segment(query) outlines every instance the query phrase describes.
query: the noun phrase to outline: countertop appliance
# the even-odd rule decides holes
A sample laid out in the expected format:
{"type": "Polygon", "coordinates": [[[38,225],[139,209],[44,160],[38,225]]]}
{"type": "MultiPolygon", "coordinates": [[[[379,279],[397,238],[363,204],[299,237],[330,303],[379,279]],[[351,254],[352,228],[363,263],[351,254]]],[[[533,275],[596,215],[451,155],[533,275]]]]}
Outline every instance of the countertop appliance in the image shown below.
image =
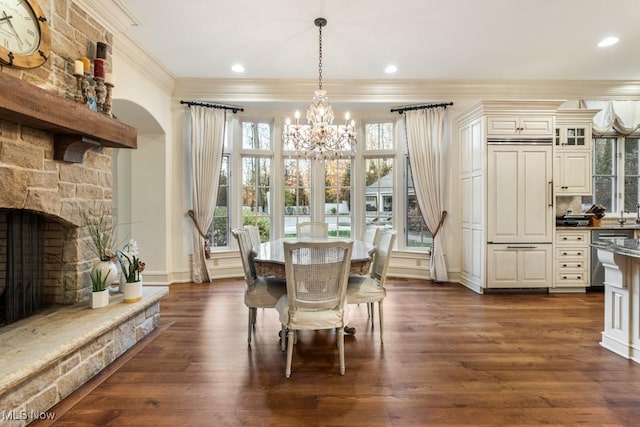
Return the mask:
{"type": "MultiPolygon", "coordinates": [[[[604,242],[615,239],[633,239],[635,231],[632,229],[603,229],[601,230],[593,230],[591,233],[591,242],[604,242]]],[[[587,290],[594,291],[604,290],[604,269],[597,256],[597,248],[591,248],[591,287],[587,290]]]]}
{"type": "Polygon", "coordinates": [[[590,226],[590,217],[593,215],[585,214],[567,214],[556,217],[556,226],[590,226]]]}

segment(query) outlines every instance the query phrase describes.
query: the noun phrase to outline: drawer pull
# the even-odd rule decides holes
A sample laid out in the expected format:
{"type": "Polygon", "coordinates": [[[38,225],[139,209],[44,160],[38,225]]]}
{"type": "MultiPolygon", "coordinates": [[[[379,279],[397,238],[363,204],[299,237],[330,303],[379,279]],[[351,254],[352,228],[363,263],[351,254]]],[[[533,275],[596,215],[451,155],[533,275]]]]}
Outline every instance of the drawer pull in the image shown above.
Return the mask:
{"type": "Polygon", "coordinates": [[[580,268],[583,266],[580,264],[578,264],[577,267],[580,268]]]}
{"type": "Polygon", "coordinates": [[[581,278],[581,276],[577,276],[577,279],[580,280],[581,278]]]}
{"type": "Polygon", "coordinates": [[[563,237],[563,241],[564,239],[565,241],[569,239],[567,237],[563,237]]]}
{"type": "Polygon", "coordinates": [[[565,280],[567,279],[567,276],[563,276],[562,279],[565,280]]]}
{"type": "Polygon", "coordinates": [[[563,255],[566,256],[569,254],[567,252],[563,252],[563,255]]]}
{"type": "Polygon", "coordinates": [[[577,237],[578,242],[579,241],[583,239],[581,237],[577,237]]]}
{"type": "Polygon", "coordinates": [[[567,264],[564,264],[561,266],[566,267],[567,267],[567,264]]]}
{"type": "Polygon", "coordinates": [[[580,252],[578,252],[577,255],[580,256],[583,254],[580,252]]]}

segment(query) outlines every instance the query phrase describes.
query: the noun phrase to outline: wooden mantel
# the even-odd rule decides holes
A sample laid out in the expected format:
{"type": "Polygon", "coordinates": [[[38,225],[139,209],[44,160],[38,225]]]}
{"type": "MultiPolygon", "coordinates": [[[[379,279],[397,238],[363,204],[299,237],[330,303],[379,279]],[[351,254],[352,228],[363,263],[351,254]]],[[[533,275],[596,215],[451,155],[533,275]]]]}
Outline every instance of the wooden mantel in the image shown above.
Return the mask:
{"type": "Polygon", "coordinates": [[[38,129],[53,132],[55,159],[81,163],[84,152],[88,149],[97,145],[116,148],[137,148],[137,132],[135,128],[101,113],[91,110],[86,106],[47,91],[22,80],[0,72],[0,118],[38,129]]]}

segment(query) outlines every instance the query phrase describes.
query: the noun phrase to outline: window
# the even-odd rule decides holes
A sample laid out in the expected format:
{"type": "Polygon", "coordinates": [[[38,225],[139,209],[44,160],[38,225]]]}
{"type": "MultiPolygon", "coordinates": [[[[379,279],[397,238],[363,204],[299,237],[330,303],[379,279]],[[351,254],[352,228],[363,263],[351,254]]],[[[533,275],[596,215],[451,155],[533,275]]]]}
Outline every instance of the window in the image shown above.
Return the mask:
{"type": "Polygon", "coordinates": [[[419,207],[416,196],[410,169],[409,158],[407,154],[406,159],[407,180],[406,187],[407,192],[406,197],[406,222],[407,226],[406,241],[406,246],[412,248],[430,248],[432,244],[432,234],[427,228],[419,207]]]}
{"type": "Polygon", "coordinates": [[[242,175],[241,184],[242,206],[242,225],[256,225],[259,229],[262,241],[269,240],[271,234],[272,212],[270,206],[271,189],[272,135],[272,127],[270,122],[243,121],[241,125],[242,133],[241,167],[242,175]]]}
{"type": "Polygon", "coordinates": [[[311,197],[311,164],[309,160],[297,158],[288,158],[284,160],[284,179],[283,183],[284,189],[284,237],[296,237],[296,224],[299,222],[306,222],[311,220],[311,213],[310,209],[311,197]]]}
{"type": "Polygon", "coordinates": [[[225,136],[224,143],[219,180],[216,199],[216,205],[212,222],[208,230],[205,238],[212,249],[227,249],[230,245],[230,232],[231,226],[230,217],[233,205],[230,196],[230,188],[231,182],[230,169],[231,159],[229,135],[228,129],[232,126],[228,117],[226,124],[225,136]]]}
{"type": "Polygon", "coordinates": [[[624,189],[623,193],[624,197],[623,204],[625,211],[635,212],[640,202],[639,186],[640,172],[640,166],[638,153],[639,149],[639,144],[640,138],[634,137],[635,138],[626,137],[624,144],[624,189]]]}
{"type": "Polygon", "coordinates": [[[229,221],[229,153],[223,155],[217,195],[216,206],[212,223],[208,231],[206,238],[212,248],[229,247],[229,240],[228,242],[230,226],[229,221]]]}
{"type": "Polygon", "coordinates": [[[594,137],[593,142],[593,195],[591,200],[582,200],[585,205],[592,203],[604,205],[608,213],[616,213],[621,211],[630,212],[635,212],[640,201],[640,163],[638,154],[640,141],[640,137],[624,137],[607,136],[603,137],[594,137]]]}
{"type": "Polygon", "coordinates": [[[365,197],[364,216],[366,225],[375,225],[394,229],[398,223],[393,219],[394,205],[395,180],[394,167],[396,156],[394,134],[394,123],[389,121],[373,122],[365,124],[365,139],[364,143],[365,153],[364,171],[365,177],[364,185],[365,197]]]}
{"type": "Polygon", "coordinates": [[[339,159],[324,162],[325,170],[324,214],[325,222],[328,223],[329,236],[334,237],[342,237],[347,238],[351,237],[351,171],[352,159],[339,159]]]}
{"type": "Polygon", "coordinates": [[[272,117],[257,118],[235,115],[231,117],[218,190],[214,221],[209,232],[210,245],[215,249],[226,250],[234,246],[234,239],[230,237],[230,229],[250,224],[258,225],[262,242],[275,237],[292,237],[296,235],[296,223],[308,221],[325,221],[329,227],[329,235],[333,237],[353,238],[359,236],[359,231],[363,226],[373,224],[397,230],[396,248],[400,250],[427,251],[431,244],[431,236],[422,219],[411,180],[408,174],[408,161],[405,155],[402,133],[403,128],[395,117],[364,121],[360,130],[355,154],[323,162],[306,159],[282,143],[272,117]]]}
{"type": "Polygon", "coordinates": [[[365,221],[366,225],[375,225],[393,227],[393,194],[394,192],[393,157],[372,157],[365,160],[365,190],[366,194],[365,217],[365,221]]]}

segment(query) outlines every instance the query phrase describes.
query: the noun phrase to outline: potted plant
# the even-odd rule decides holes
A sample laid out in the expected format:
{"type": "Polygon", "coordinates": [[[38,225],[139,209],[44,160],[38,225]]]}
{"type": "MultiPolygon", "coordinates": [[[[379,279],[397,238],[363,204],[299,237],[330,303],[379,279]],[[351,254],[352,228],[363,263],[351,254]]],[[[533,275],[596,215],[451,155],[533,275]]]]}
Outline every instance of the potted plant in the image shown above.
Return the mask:
{"type": "Polygon", "coordinates": [[[114,226],[113,218],[106,209],[102,209],[98,212],[82,211],[82,217],[92,243],[92,249],[99,260],[92,268],[92,278],[94,270],[101,270],[101,277],[105,279],[107,286],[111,286],[118,281],[118,271],[114,259],[115,258],[114,247],[115,225],[114,226]]]}
{"type": "Polygon", "coordinates": [[[125,246],[124,250],[117,251],[116,255],[120,265],[122,273],[123,283],[121,283],[125,303],[133,303],[139,301],[142,296],[142,277],[141,273],[145,267],[145,263],[140,260],[136,242],[132,240],[125,246]]]}
{"type": "Polygon", "coordinates": [[[90,273],[92,287],[91,308],[95,309],[107,306],[109,303],[109,291],[107,287],[107,282],[109,278],[111,271],[107,271],[103,276],[103,271],[99,269],[93,269],[90,273]]]}

